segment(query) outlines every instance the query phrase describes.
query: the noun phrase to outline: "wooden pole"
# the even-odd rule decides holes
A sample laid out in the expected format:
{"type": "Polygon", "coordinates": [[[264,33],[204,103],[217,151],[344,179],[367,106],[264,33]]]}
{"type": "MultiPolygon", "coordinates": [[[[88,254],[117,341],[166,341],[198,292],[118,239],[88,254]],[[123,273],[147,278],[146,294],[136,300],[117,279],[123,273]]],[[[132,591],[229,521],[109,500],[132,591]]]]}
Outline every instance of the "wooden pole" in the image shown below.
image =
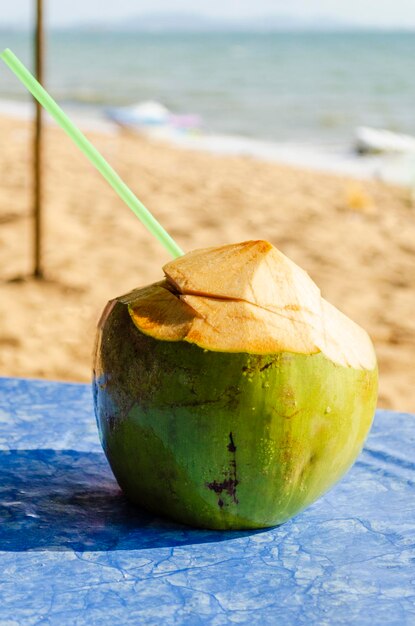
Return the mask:
{"type": "MultiPolygon", "coordinates": [[[[34,256],[33,261],[33,276],[39,279],[43,278],[42,239],[43,232],[42,213],[42,175],[43,171],[42,164],[43,143],[42,122],[43,108],[35,99],[35,122],[33,144],[33,252],[34,256]]],[[[35,75],[38,81],[43,85],[43,76],[44,72],[43,61],[44,44],[43,29],[43,0],[36,0],[36,19],[34,39],[35,75]]]]}

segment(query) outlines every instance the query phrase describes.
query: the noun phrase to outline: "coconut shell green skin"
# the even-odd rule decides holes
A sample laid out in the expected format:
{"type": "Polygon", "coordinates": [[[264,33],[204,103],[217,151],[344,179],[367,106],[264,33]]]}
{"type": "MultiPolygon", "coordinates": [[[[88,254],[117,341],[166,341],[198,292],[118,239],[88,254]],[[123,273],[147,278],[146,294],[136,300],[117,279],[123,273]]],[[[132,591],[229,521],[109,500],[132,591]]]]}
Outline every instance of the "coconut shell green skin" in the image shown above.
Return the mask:
{"type": "Polygon", "coordinates": [[[320,497],[342,477],[358,456],[371,425],[377,398],[377,368],[372,345],[365,332],[322,299],[310,278],[270,244],[260,241],[195,251],[165,266],[167,279],[109,302],[98,327],[94,375],[94,396],[96,415],[102,444],[117,481],[130,500],[151,511],[192,526],[215,529],[249,529],[267,527],[285,522],[320,497]]]}

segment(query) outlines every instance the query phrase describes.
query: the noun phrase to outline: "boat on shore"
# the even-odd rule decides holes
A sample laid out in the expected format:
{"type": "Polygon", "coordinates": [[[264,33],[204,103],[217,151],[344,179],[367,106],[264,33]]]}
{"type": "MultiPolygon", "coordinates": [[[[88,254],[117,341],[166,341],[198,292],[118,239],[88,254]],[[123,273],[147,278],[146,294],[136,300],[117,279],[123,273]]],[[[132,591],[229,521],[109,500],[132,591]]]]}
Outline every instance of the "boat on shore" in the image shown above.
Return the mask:
{"type": "Polygon", "coordinates": [[[415,153],[415,137],[382,129],[377,129],[363,126],[357,128],[355,134],[355,149],[357,153],[362,155],[373,154],[393,153],[396,154],[415,153]]]}
{"type": "Polygon", "coordinates": [[[104,112],[107,118],[114,122],[121,127],[142,132],[162,129],[186,133],[200,130],[202,123],[201,116],[194,114],[177,114],[172,112],[161,103],[154,101],[146,101],[134,105],[123,107],[107,107],[104,112]]]}

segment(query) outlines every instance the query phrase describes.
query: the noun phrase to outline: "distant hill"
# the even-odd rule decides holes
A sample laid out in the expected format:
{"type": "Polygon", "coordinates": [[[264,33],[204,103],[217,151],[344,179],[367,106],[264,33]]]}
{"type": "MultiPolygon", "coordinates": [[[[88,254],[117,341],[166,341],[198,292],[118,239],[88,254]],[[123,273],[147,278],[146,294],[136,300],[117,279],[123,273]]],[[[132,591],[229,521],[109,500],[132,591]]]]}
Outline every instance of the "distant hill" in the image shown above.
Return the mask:
{"type": "Polygon", "coordinates": [[[352,24],[338,21],[329,17],[313,18],[298,18],[294,16],[270,14],[255,18],[213,18],[191,13],[175,13],[151,13],[134,16],[130,18],[110,23],[83,23],[70,28],[101,30],[112,30],[142,32],[223,32],[258,31],[263,32],[272,31],[316,31],[347,30],[359,28],[358,24],[352,24]]]}
{"type": "MultiPolygon", "coordinates": [[[[100,20],[78,22],[64,27],[50,27],[51,30],[67,31],[100,32],[146,32],[150,33],[175,32],[201,33],[228,32],[307,32],[372,31],[386,30],[374,25],[342,21],[326,15],[322,15],[318,17],[298,17],[287,13],[281,14],[274,13],[257,17],[241,18],[213,18],[195,13],[162,12],[160,13],[148,13],[136,15],[116,21],[98,21],[100,20]]],[[[27,24],[23,26],[15,23],[7,25],[3,23],[0,27],[0,32],[11,31],[21,31],[29,29],[27,24]]],[[[405,28],[392,28],[391,30],[405,30],[405,28]]]]}

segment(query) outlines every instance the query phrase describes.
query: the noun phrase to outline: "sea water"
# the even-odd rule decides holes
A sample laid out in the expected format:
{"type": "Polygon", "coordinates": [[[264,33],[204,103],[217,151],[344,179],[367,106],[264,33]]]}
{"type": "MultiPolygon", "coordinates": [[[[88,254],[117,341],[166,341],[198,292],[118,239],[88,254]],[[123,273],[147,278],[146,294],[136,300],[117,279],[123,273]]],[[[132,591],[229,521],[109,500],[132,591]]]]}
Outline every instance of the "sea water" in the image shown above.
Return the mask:
{"type": "MultiPolygon", "coordinates": [[[[109,106],[123,106],[147,100],[158,100],[174,112],[199,114],[203,119],[205,132],[221,136],[238,136],[242,152],[252,140],[285,146],[286,151],[321,147],[351,151],[356,127],[366,125],[415,135],[415,34],[398,32],[298,33],[155,33],[91,32],[71,30],[46,33],[46,87],[63,106],[82,109],[96,115],[109,106]]],[[[1,47],[9,47],[31,66],[31,40],[29,34],[3,31],[0,35],[1,47]]],[[[4,67],[0,75],[0,98],[16,100],[28,98],[25,90],[4,67]]]]}

